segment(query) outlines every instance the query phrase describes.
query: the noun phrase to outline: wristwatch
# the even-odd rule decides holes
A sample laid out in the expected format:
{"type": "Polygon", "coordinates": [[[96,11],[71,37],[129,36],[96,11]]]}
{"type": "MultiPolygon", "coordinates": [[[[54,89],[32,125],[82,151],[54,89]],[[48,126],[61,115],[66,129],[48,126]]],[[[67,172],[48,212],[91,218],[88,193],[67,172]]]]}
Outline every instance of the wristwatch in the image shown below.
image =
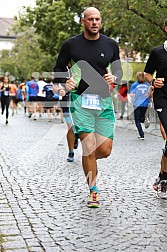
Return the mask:
{"type": "Polygon", "coordinates": [[[150,85],[154,86],[154,83],[155,79],[152,79],[150,83],[150,85]]]}
{"type": "Polygon", "coordinates": [[[113,75],[113,84],[117,85],[117,76],[113,75]]]}

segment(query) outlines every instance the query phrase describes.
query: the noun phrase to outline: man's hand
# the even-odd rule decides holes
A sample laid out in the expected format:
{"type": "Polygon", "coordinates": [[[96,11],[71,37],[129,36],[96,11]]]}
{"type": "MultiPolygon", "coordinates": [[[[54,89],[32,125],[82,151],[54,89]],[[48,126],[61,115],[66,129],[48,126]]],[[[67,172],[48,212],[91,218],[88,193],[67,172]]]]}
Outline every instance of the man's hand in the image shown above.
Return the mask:
{"type": "Polygon", "coordinates": [[[151,99],[153,96],[154,88],[155,87],[151,85],[149,88],[148,93],[148,97],[151,99]]]}
{"type": "Polygon", "coordinates": [[[59,91],[59,95],[63,97],[63,95],[64,97],[66,93],[64,88],[62,87],[59,91]]]}
{"type": "Polygon", "coordinates": [[[72,78],[69,78],[66,82],[65,86],[68,91],[70,91],[75,89],[77,85],[74,79],[74,77],[70,77],[72,78]]]}
{"type": "Polygon", "coordinates": [[[59,87],[58,89],[58,85],[54,83],[53,86],[53,91],[54,93],[58,93],[59,87]]]}
{"type": "Polygon", "coordinates": [[[157,78],[155,79],[153,84],[155,88],[162,88],[164,85],[164,78],[157,78]]]}
{"type": "Polygon", "coordinates": [[[106,72],[107,72],[103,77],[106,82],[110,85],[115,82],[115,76],[112,75],[109,69],[110,68],[106,68],[106,72]]]}

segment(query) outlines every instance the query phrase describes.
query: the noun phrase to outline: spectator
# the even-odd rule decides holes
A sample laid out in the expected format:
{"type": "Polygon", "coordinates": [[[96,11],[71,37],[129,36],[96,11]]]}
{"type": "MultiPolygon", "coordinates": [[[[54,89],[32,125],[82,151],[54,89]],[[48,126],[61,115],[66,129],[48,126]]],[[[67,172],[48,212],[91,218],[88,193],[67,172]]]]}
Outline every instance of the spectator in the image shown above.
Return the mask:
{"type": "Polygon", "coordinates": [[[122,84],[119,91],[117,95],[117,97],[121,103],[121,113],[120,118],[117,119],[122,120],[125,112],[125,108],[127,101],[127,96],[128,90],[127,83],[123,83],[125,84],[122,84]]]}
{"type": "Polygon", "coordinates": [[[144,123],[145,119],[146,112],[148,108],[149,100],[149,87],[150,87],[149,83],[146,82],[144,76],[144,72],[137,72],[136,77],[137,81],[134,83],[132,85],[130,89],[130,97],[131,95],[134,99],[133,102],[134,112],[134,116],[135,122],[139,135],[138,139],[144,140],[144,131],[143,131],[141,123],[144,123]]]}

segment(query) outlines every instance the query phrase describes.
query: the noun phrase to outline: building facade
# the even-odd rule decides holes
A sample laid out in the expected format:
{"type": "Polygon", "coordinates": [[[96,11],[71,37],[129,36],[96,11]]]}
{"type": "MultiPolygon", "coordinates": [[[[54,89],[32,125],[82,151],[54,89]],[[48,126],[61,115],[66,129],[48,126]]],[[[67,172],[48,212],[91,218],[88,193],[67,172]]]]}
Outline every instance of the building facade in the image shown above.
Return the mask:
{"type": "Polygon", "coordinates": [[[16,21],[12,18],[4,18],[0,17],[0,51],[3,50],[11,50],[14,45],[14,44],[16,40],[16,36],[11,30],[16,21]]]}

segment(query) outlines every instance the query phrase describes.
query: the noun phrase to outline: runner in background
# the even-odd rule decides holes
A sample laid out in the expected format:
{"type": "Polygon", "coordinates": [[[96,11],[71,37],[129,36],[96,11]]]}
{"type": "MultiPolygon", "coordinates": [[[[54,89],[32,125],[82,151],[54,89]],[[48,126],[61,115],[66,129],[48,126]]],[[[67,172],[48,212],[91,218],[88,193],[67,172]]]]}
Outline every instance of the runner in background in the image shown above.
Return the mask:
{"type": "Polygon", "coordinates": [[[34,77],[31,77],[31,80],[27,82],[26,83],[26,89],[27,95],[26,100],[30,102],[28,103],[29,109],[29,116],[28,116],[30,119],[33,113],[33,119],[36,120],[37,107],[39,87],[37,82],[36,82],[34,77]]]}
{"type": "Polygon", "coordinates": [[[6,111],[6,119],[5,124],[8,124],[9,110],[10,101],[10,97],[9,95],[10,89],[9,78],[6,76],[4,76],[2,80],[2,83],[0,85],[1,101],[1,113],[3,116],[5,109],[6,111]]]}
{"type": "Polygon", "coordinates": [[[68,150],[69,152],[67,158],[67,162],[73,162],[74,160],[74,149],[77,149],[78,147],[78,138],[79,137],[75,136],[75,131],[74,126],[72,120],[71,114],[69,108],[69,94],[68,92],[66,93],[64,88],[62,86],[59,91],[59,93],[62,98],[61,102],[60,100],[60,105],[63,112],[63,115],[67,125],[68,129],[66,137],[67,138],[68,150]]]}
{"type": "Polygon", "coordinates": [[[39,87],[39,91],[37,95],[38,97],[38,107],[39,117],[42,117],[42,113],[44,113],[44,103],[46,95],[45,91],[44,93],[43,90],[44,86],[47,84],[44,80],[44,79],[43,77],[39,77],[38,83],[37,81],[39,87]]]}
{"type": "Polygon", "coordinates": [[[10,98],[10,104],[12,111],[12,115],[13,117],[15,111],[17,114],[17,93],[18,89],[15,83],[13,82],[15,81],[11,81],[9,94],[10,98]]]}
{"type": "MultiPolygon", "coordinates": [[[[155,47],[151,52],[150,54],[144,70],[145,74],[145,77],[150,84],[153,88],[154,89],[153,93],[153,97],[154,107],[157,113],[166,135],[167,135],[167,39],[164,43],[159,46],[155,47]],[[155,72],[156,74],[154,79],[154,76],[155,72]]],[[[163,180],[167,180],[167,143],[166,141],[161,161],[161,167],[160,172],[158,177],[155,181],[153,185],[154,190],[158,190],[159,186],[161,187],[161,191],[162,195],[165,194],[167,198],[167,184],[161,184],[162,179],[163,180]]],[[[164,25],[164,29],[167,35],[167,20],[166,18],[164,25]]]]}

